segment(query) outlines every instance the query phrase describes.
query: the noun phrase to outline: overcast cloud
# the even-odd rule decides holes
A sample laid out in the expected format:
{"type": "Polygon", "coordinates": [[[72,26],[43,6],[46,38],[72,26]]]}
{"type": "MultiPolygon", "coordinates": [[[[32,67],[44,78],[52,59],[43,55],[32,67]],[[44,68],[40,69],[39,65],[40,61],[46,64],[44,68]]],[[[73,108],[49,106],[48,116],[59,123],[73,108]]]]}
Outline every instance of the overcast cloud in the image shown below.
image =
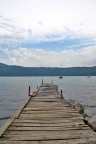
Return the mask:
{"type": "Polygon", "coordinates": [[[8,0],[0,1],[0,62],[8,64],[13,64],[25,66],[49,66],[54,67],[62,65],[63,67],[80,66],[88,66],[89,63],[91,66],[96,65],[96,38],[96,0],[34,0],[8,0]]]}

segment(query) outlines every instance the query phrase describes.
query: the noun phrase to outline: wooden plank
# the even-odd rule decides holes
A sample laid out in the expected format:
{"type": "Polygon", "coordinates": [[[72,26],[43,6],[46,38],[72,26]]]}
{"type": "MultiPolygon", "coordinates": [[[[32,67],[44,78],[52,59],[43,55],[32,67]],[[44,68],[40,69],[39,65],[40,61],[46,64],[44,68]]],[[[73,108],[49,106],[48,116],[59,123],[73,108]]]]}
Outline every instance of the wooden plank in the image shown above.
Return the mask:
{"type": "MultiPolygon", "coordinates": [[[[84,123],[77,122],[71,123],[73,122],[63,123],[58,123],[52,122],[54,123],[50,122],[49,123],[47,122],[41,122],[37,123],[35,122],[33,123],[13,123],[10,125],[15,126],[20,126],[31,127],[35,126],[34,127],[42,126],[45,127],[43,126],[47,127],[50,126],[48,127],[54,126],[55,127],[56,126],[69,127],[71,126],[74,127],[77,125],[84,125],[84,123]]],[[[90,128],[90,130],[91,130],[91,129],[90,128]]]]}
{"type": "Polygon", "coordinates": [[[76,110],[72,109],[68,110],[70,109],[63,109],[65,110],[59,109],[61,110],[52,109],[54,110],[48,109],[43,109],[45,110],[38,109],[36,112],[34,109],[30,108],[26,109],[28,108],[24,109],[23,108],[22,113],[27,113],[25,112],[32,113],[62,113],[66,112],[71,113],[77,113],[78,115],[78,112],[76,110]]]}
{"type": "Polygon", "coordinates": [[[86,139],[82,138],[84,139],[78,139],[64,140],[54,140],[50,141],[52,140],[47,141],[43,141],[39,143],[41,144],[96,144],[96,139],[94,138],[89,138],[91,139],[87,138],[88,139],[84,138],[86,139]]]}
{"type": "Polygon", "coordinates": [[[38,106],[36,107],[42,106],[42,104],[47,107],[48,106],[54,107],[65,108],[63,109],[67,108],[66,109],[71,107],[68,105],[63,104],[65,103],[61,104],[57,102],[38,102],[30,101],[27,106],[28,107],[34,107],[38,106]]]}
{"type": "Polygon", "coordinates": [[[82,115],[81,117],[80,114],[74,113],[69,113],[65,112],[67,113],[43,113],[37,114],[39,113],[30,115],[30,113],[24,113],[20,114],[19,119],[21,117],[25,117],[29,118],[33,117],[31,118],[38,117],[36,118],[41,117],[45,118],[50,117],[60,117],[58,118],[63,117],[61,118],[66,117],[71,117],[69,118],[73,117],[77,117],[78,118],[79,117],[83,119],[82,115]]]}
{"type": "MultiPolygon", "coordinates": [[[[26,109],[29,110],[27,109],[31,110],[29,109],[36,111],[45,111],[43,110],[47,111],[51,111],[56,110],[54,111],[61,110],[65,110],[65,108],[61,107],[63,108],[57,107],[51,107],[51,106],[47,108],[48,107],[42,107],[44,106],[40,107],[34,107],[30,106],[29,108],[27,105],[26,109]]],[[[67,108],[66,107],[66,109],[67,109],[67,108]]],[[[69,110],[70,110],[70,109],[69,108],[69,110]]]]}
{"type": "Polygon", "coordinates": [[[51,127],[47,126],[46,127],[42,126],[36,127],[37,126],[30,127],[26,127],[24,126],[22,127],[18,126],[20,127],[13,126],[9,127],[8,130],[9,132],[9,130],[14,131],[56,131],[54,130],[59,131],[73,130],[89,130],[91,129],[87,126],[83,125],[84,126],[69,126],[71,127],[67,126],[64,127],[60,126],[55,127],[57,126],[52,127],[51,125],[51,127]]]}
{"type": "Polygon", "coordinates": [[[81,120],[83,119],[78,119],[74,117],[72,118],[67,119],[69,118],[66,119],[62,118],[58,119],[52,119],[52,118],[47,120],[43,119],[39,120],[40,119],[35,120],[31,119],[33,120],[27,119],[29,120],[25,119],[19,119],[19,118],[14,120],[12,124],[15,123],[70,123],[75,124],[73,123],[78,123],[79,126],[79,122],[81,125],[81,123],[85,125],[85,123],[81,120]]]}
{"type": "MultiPolygon", "coordinates": [[[[41,110],[42,110],[46,112],[61,112],[59,111],[63,112],[67,112],[65,111],[70,112],[74,112],[78,113],[78,111],[74,109],[68,108],[59,109],[55,109],[55,106],[54,109],[50,109],[46,107],[45,109],[39,109],[40,108],[37,109],[39,113],[40,111],[41,110]]],[[[24,111],[30,111],[28,112],[33,111],[34,111],[34,108],[32,107],[27,107],[22,110],[24,111]]],[[[57,108],[57,107],[56,106],[56,108],[57,108]]]]}
{"type": "Polygon", "coordinates": [[[40,142],[38,141],[12,141],[6,140],[8,141],[4,140],[5,141],[2,140],[1,139],[0,144],[40,144],[40,142]]]}
{"type": "Polygon", "coordinates": [[[78,129],[73,130],[75,129],[71,130],[47,130],[49,131],[45,130],[40,131],[34,130],[33,134],[30,129],[29,131],[27,130],[28,131],[24,130],[11,130],[13,131],[8,130],[3,134],[6,135],[6,138],[8,134],[8,136],[15,135],[34,135],[32,136],[37,135],[42,135],[40,136],[46,135],[46,136],[50,135],[51,137],[51,134],[56,135],[54,134],[59,135],[57,134],[61,135],[59,134],[68,135],[66,136],[71,135],[72,135],[76,133],[77,134],[81,134],[79,135],[85,134],[87,137],[87,134],[91,135],[95,133],[93,131],[89,129],[81,131],[83,130],[81,129],[78,130],[78,129]]]}
{"type": "Polygon", "coordinates": [[[30,119],[30,120],[37,120],[38,119],[38,120],[43,120],[44,119],[45,121],[48,121],[48,120],[63,119],[66,118],[67,119],[68,118],[74,119],[75,121],[77,119],[79,120],[79,119],[82,119],[82,117],[75,117],[75,118],[71,116],[62,116],[63,117],[55,116],[55,117],[53,116],[46,117],[46,116],[45,117],[41,117],[41,116],[35,116],[34,117],[30,115],[29,117],[27,114],[26,116],[19,116],[20,119],[30,119]],[[27,116],[27,117],[26,117],[27,116]]]}
{"type": "Polygon", "coordinates": [[[65,140],[70,139],[74,139],[87,138],[91,137],[92,138],[96,137],[96,135],[92,132],[88,130],[82,130],[84,131],[80,130],[76,131],[78,130],[74,131],[63,131],[63,134],[62,131],[42,131],[38,132],[40,131],[34,131],[33,133],[31,132],[21,131],[15,132],[17,131],[12,131],[8,133],[5,133],[2,137],[2,139],[7,138],[5,139],[12,140],[20,140],[18,141],[23,140],[59,140],[60,138],[60,140],[64,139],[62,140],[67,139],[65,140]]]}
{"type": "Polygon", "coordinates": [[[6,141],[0,141],[0,144],[96,144],[96,139],[94,138],[86,138],[88,139],[84,138],[82,139],[71,139],[70,141],[70,139],[66,141],[67,140],[54,140],[40,141],[18,141],[20,142],[16,141],[8,141],[10,140],[6,141]]]}
{"type": "Polygon", "coordinates": [[[58,112],[54,111],[22,111],[23,116],[24,115],[26,115],[30,114],[34,116],[35,115],[47,115],[45,114],[50,115],[55,115],[53,116],[57,115],[61,116],[66,114],[67,116],[67,114],[71,116],[71,115],[76,116],[80,116],[81,118],[80,114],[75,111],[56,111],[58,112]]]}
{"type": "MultiPolygon", "coordinates": [[[[70,107],[70,105],[66,102],[61,100],[57,100],[55,99],[51,102],[50,100],[48,103],[48,100],[47,102],[45,98],[45,103],[48,104],[57,105],[65,107],[64,106],[70,107]],[[64,105],[63,106],[63,104],[64,104],[64,105]]],[[[44,103],[43,99],[41,102],[41,100],[39,101],[35,101],[35,97],[34,97],[30,100],[29,104],[32,103],[34,104],[38,103],[39,104],[44,103]],[[33,100],[33,101],[32,102],[32,100],[33,100]],[[35,103],[33,103],[33,102],[34,102],[35,103]]],[[[48,95],[47,96],[48,98],[48,95]]]]}

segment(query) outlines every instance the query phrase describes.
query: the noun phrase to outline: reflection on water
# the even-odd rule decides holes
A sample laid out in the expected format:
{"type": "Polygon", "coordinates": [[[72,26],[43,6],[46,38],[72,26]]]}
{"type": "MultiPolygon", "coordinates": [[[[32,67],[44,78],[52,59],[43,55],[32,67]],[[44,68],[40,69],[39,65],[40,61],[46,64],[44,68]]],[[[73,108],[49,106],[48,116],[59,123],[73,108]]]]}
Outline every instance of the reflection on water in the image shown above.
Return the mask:
{"type": "Polygon", "coordinates": [[[96,77],[89,77],[91,78],[83,77],[63,77],[63,79],[59,79],[59,77],[4,77],[0,77],[0,126],[4,124],[7,119],[12,115],[14,114],[14,113],[25,99],[28,97],[28,87],[31,86],[31,90],[36,90],[38,84],[38,87],[41,83],[42,79],[43,78],[44,82],[50,83],[51,82],[56,83],[54,84],[58,85],[60,91],[62,88],[63,92],[64,98],[68,100],[73,101],[79,102],[84,105],[85,111],[88,115],[92,116],[92,115],[96,114],[96,77]]]}

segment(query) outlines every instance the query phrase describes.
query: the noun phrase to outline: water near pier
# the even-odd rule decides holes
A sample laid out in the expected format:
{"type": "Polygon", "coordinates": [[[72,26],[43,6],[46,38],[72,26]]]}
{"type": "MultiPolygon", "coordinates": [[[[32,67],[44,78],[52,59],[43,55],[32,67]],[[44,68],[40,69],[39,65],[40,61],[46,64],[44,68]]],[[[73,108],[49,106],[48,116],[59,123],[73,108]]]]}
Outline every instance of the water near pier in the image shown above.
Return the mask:
{"type": "Polygon", "coordinates": [[[31,90],[36,90],[38,84],[38,87],[43,79],[46,82],[54,82],[56,85],[57,83],[60,91],[62,88],[63,92],[64,98],[71,101],[75,101],[80,103],[84,105],[85,110],[85,114],[86,113],[91,116],[95,114],[96,114],[96,77],[89,77],[91,78],[83,77],[64,77],[63,79],[59,79],[59,77],[5,77],[0,77],[0,126],[2,126],[9,117],[14,114],[14,113],[22,103],[28,96],[28,88],[29,84],[31,86],[31,90]]]}

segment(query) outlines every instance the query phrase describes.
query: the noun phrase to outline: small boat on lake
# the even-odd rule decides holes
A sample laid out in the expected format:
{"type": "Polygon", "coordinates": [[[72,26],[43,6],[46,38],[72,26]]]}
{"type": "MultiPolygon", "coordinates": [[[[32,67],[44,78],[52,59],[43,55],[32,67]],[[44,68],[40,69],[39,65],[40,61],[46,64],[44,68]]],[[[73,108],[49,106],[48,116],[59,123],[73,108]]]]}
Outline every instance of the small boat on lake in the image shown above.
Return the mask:
{"type": "Polygon", "coordinates": [[[64,76],[59,76],[60,79],[64,78],[62,77],[64,76]]]}

